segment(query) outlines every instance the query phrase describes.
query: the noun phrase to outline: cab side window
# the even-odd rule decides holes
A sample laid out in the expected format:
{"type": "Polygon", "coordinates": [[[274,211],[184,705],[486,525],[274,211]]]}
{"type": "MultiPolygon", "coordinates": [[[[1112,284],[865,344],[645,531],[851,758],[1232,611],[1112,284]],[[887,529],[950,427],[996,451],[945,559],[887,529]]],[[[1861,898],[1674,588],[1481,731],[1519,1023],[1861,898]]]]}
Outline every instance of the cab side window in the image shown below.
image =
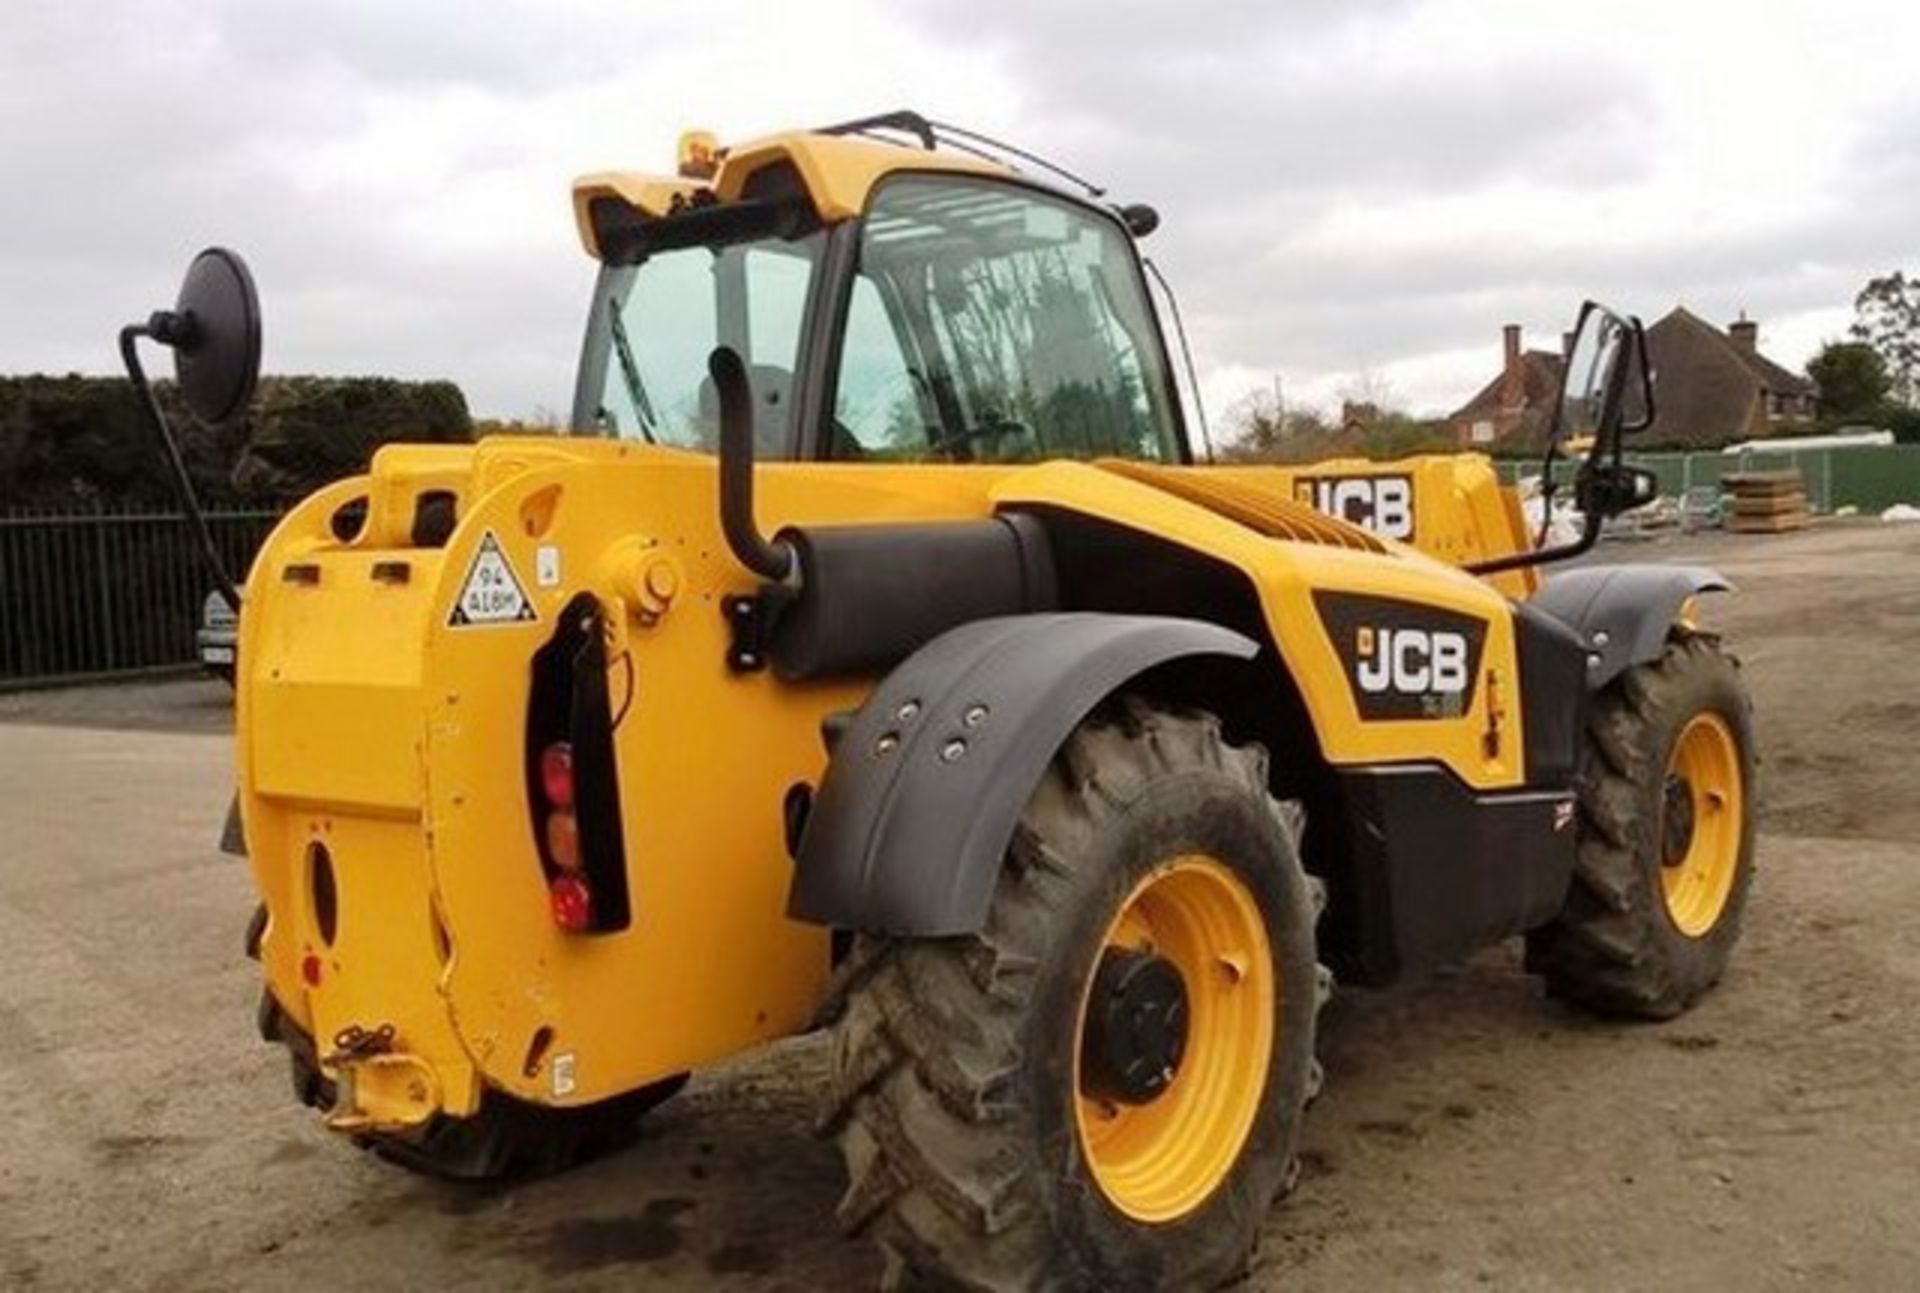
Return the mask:
{"type": "Polygon", "coordinates": [[[894,460],[925,459],[930,437],[937,430],[937,420],[929,401],[927,376],[908,356],[904,331],[890,314],[880,287],[869,276],[856,277],[849,305],[834,407],[835,425],[829,438],[829,457],[894,460]]]}

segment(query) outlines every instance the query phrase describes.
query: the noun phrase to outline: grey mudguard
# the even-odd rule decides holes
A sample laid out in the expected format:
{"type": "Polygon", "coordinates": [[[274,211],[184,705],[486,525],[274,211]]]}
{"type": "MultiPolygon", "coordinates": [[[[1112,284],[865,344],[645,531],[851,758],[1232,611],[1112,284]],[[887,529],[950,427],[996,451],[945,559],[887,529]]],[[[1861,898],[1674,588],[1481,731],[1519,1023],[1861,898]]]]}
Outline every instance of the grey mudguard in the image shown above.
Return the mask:
{"type": "Polygon", "coordinates": [[[1576,631],[1588,650],[1587,684],[1592,690],[1603,686],[1630,667],[1657,659],[1664,649],[1668,633],[1687,598],[1703,591],[1729,590],[1733,586],[1715,570],[1697,566],[1630,565],[1574,568],[1551,576],[1529,604],[1552,615],[1576,631]]]}
{"type": "Polygon", "coordinates": [[[1202,655],[1250,659],[1259,648],[1251,639],[1207,622],[1177,618],[1068,613],[986,618],[949,631],[922,647],[881,682],[838,740],[800,843],[788,914],[829,926],[898,935],[939,936],[973,932],[984,922],[995,880],[1018,817],[1051,759],[1075,726],[1104,698],[1143,671],[1171,660],[1202,655]]]}

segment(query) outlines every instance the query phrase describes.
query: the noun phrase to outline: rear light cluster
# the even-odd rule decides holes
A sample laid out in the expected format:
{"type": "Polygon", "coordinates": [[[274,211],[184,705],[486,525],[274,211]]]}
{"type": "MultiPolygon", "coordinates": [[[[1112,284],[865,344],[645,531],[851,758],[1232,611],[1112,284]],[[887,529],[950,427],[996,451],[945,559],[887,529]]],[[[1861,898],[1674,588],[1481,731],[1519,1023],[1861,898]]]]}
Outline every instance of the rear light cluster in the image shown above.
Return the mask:
{"type": "MultiPolygon", "coordinates": [[[[606,616],[591,594],[576,595],[554,619],[553,636],[533,653],[522,751],[530,849],[537,856],[551,921],[559,930],[582,935],[606,935],[629,929],[632,919],[615,731],[617,723],[610,696],[606,616]]],[[[634,672],[628,668],[625,683],[630,698],[634,672]]]]}
{"type": "Polygon", "coordinates": [[[551,869],[548,881],[550,910],[555,924],[568,932],[584,932],[593,926],[592,890],[584,874],[578,825],[572,748],[569,742],[559,741],[546,746],[539,754],[539,783],[544,800],[545,817],[543,831],[546,859],[551,869]]]}

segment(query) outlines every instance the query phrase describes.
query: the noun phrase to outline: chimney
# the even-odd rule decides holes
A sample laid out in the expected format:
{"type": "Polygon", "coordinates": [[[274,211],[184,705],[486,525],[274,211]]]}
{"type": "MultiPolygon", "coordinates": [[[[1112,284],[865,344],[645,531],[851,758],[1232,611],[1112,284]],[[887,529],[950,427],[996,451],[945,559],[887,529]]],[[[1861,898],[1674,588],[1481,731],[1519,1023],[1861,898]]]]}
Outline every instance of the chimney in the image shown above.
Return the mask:
{"type": "Polygon", "coordinates": [[[1728,326],[1729,338],[1737,348],[1747,353],[1755,353],[1757,349],[1757,322],[1748,320],[1743,310],[1740,318],[1728,326]]]}
{"type": "Polygon", "coordinates": [[[1522,331],[1519,324],[1505,324],[1503,328],[1503,365],[1500,383],[1500,405],[1503,410],[1512,412],[1524,408],[1526,397],[1524,372],[1521,359],[1522,331]]]}

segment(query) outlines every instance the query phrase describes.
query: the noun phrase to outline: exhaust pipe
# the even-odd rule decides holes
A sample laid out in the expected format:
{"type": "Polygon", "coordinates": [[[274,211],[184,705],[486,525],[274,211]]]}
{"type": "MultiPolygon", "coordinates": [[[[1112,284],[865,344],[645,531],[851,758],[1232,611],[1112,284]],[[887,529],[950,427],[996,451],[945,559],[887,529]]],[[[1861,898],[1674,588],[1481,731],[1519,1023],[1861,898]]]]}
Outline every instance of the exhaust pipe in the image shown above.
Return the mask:
{"type": "Polygon", "coordinates": [[[754,467],[755,451],[751,384],[744,362],[730,346],[717,346],[710,354],[708,368],[718,398],[720,426],[719,449],[720,511],[723,533],[734,556],[751,571],[774,583],[786,581],[796,566],[793,548],[784,542],[769,542],[759,531],[754,515],[754,467]]]}

